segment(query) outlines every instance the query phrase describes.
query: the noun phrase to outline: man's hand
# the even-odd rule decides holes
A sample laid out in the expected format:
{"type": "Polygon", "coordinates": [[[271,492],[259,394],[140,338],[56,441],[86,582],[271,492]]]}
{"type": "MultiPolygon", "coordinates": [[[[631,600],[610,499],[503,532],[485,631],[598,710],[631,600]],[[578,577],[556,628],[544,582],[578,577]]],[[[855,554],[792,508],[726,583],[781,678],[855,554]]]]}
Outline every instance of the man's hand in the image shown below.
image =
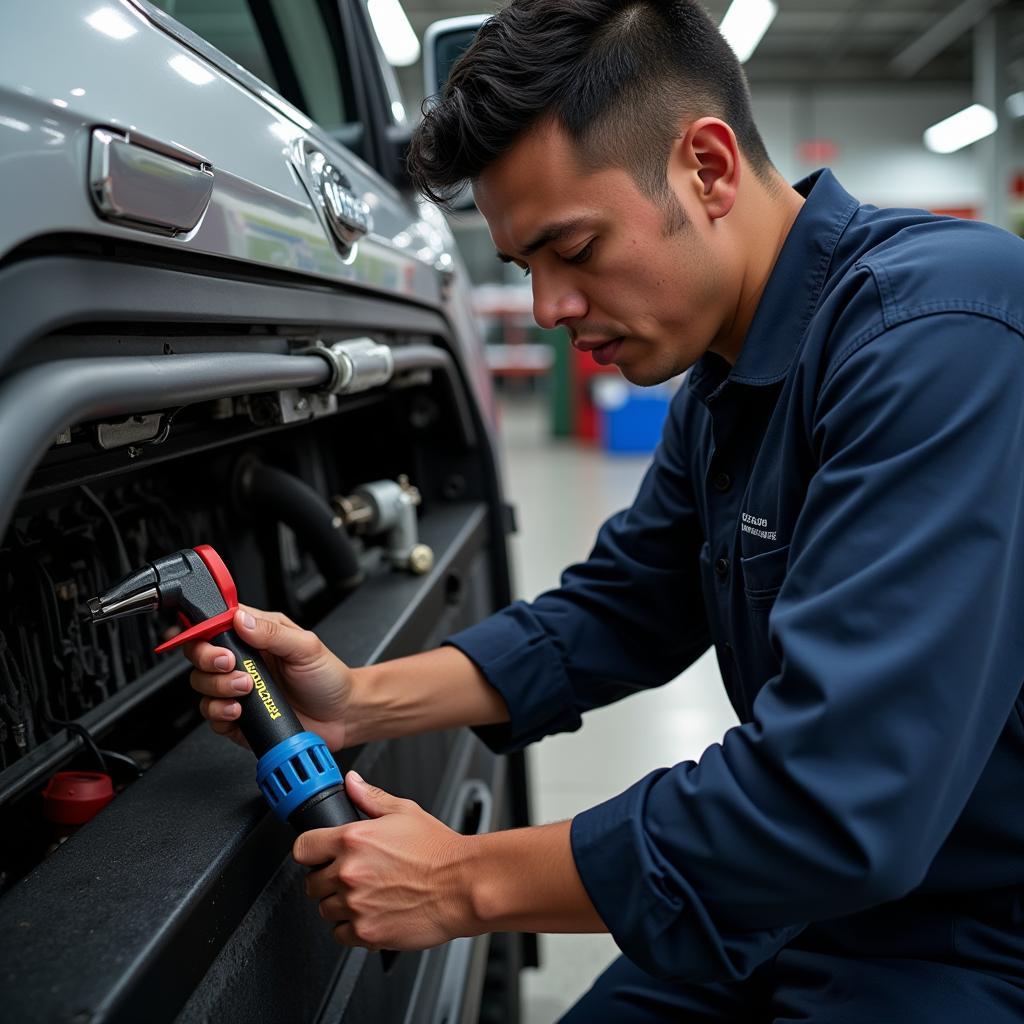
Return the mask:
{"type": "Polygon", "coordinates": [[[570,821],[469,837],[456,833],[409,800],[397,798],[369,785],[352,771],[345,778],[349,798],[372,819],[303,833],[292,846],[296,862],[314,868],[307,880],[307,895],[320,903],[320,915],[332,923],[335,939],[344,945],[380,949],[424,949],[458,937],[494,931],[607,932],[582,884],[570,848],[570,821]]]}
{"type": "MultiPolygon", "coordinates": [[[[343,719],[348,708],[351,686],[351,670],[324,645],[314,633],[300,628],[284,614],[240,606],[232,625],[239,638],[262,653],[275,680],[281,685],[288,700],[305,728],[320,735],[332,750],[341,749],[352,737],[347,737],[343,719]]],[[[251,691],[252,681],[248,673],[238,670],[233,653],[205,641],[197,641],[184,647],[185,654],[195,667],[190,678],[192,687],[203,696],[201,711],[215,731],[245,745],[236,721],[242,711],[237,698],[251,691]]]]}
{"type": "Polygon", "coordinates": [[[470,912],[469,897],[458,875],[458,847],[467,841],[410,800],[397,798],[365,782],[353,771],[346,776],[346,790],[354,805],[371,818],[335,828],[314,830],[298,836],[292,854],[299,864],[317,868],[308,876],[306,887],[309,898],[319,901],[320,915],[333,924],[334,938],[341,944],[372,949],[417,950],[434,946],[469,932],[470,912]]]}

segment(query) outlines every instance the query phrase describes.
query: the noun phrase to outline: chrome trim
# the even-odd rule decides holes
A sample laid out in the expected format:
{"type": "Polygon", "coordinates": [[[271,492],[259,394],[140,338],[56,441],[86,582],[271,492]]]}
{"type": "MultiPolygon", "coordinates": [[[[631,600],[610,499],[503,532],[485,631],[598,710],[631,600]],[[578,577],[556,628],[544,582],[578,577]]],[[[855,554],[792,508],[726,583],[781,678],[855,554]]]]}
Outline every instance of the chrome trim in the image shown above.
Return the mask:
{"type": "Polygon", "coordinates": [[[126,0],[145,18],[179,43],[212,64],[225,74],[265,101],[281,114],[303,129],[308,130],[313,126],[313,122],[283,97],[255,75],[162,9],[147,0],[126,0]]]}
{"type": "Polygon", "coordinates": [[[357,241],[372,231],[373,221],[369,205],[356,195],[347,176],[320,150],[300,140],[293,149],[293,163],[343,256],[350,256],[357,241]]]}

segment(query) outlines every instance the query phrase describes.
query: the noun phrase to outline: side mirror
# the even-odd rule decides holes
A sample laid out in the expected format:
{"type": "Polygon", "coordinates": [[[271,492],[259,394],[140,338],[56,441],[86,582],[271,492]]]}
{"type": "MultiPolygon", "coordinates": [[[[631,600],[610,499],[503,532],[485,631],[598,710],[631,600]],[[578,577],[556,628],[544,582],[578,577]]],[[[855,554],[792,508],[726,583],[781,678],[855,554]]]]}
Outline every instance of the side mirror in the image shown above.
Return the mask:
{"type": "Polygon", "coordinates": [[[424,34],[423,50],[424,82],[424,94],[428,99],[440,92],[455,62],[471,45],[479,29],[492,15],[481,14],[450,18],[431,23],[424,34]]]}
{"type": "MultiPolygon", "coordinates": [[[[451,71],[453,65],[472,43],[479,29],[492,15],[481,14],[444,19],[430,24],[425,32],[423,44],[424,94],[427,98],[427,103],[440,92],[451,71]]],[[[475,209],[471,188],[467,187],[452,201],[452,208],[457,211],[466,211],[475,209]]]]}

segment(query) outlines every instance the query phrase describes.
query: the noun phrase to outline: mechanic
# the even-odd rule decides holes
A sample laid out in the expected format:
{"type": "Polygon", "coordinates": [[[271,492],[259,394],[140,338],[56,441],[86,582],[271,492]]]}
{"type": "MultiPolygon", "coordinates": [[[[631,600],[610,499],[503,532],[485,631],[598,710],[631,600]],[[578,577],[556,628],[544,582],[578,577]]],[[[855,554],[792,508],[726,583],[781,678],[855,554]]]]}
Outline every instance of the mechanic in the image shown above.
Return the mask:
{"type": "MultiPolygon", "coordinates": [[[[500,256],[532,275],[535,318],[638,384],[650,386],[693,368],[674,399],[661,443],[632,507],[606,522],[587,561],[566,570],[558,590],[514,604],[427,654],[350,671],[311,634],[276,613],[239,612],[238,633],[271,656],[306,724],[334,747],[469,724],[497,751],[580,726],[582,712],[672,679],[713,643],[739,724],[695,761],[660,769],[572,821],[475,837],[458,836],[418,807],[348,775],[349,794],[369,820],[300,836],[293,855],[311,869],[307,890],[345,945],[417,949],[486,930],[611,931],[622,952],[566,1021],[1018,1022],[1024,1019],[1024,391],[1024,242],[987,225],[859,205],[826,170],[789,188],[771,164],[753,121],[743,70],[702,9],[687,0],[515,0],[483,27],[415,135],[410,161],[417,185],[442,202],[470,181],[500,256]]],[[[200,643],[190,653],[204,712],[218,732],[236,736],[231,687],[249,688],[226,653],[200,643]]]]}

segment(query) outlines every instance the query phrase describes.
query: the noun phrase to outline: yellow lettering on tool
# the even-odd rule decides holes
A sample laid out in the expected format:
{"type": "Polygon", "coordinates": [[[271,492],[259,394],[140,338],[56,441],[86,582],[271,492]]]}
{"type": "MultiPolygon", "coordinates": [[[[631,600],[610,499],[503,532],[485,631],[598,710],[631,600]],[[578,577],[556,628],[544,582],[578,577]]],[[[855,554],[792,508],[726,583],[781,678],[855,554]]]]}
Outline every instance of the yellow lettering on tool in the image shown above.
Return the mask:
{"type": "Polygon", "coordinates": [[[254,686],[270,716],[271,720],[275,720],[282,715],[270,695],[265,682],[251,659],[245,659],[242,664],[254,682],[254,686]]]}

